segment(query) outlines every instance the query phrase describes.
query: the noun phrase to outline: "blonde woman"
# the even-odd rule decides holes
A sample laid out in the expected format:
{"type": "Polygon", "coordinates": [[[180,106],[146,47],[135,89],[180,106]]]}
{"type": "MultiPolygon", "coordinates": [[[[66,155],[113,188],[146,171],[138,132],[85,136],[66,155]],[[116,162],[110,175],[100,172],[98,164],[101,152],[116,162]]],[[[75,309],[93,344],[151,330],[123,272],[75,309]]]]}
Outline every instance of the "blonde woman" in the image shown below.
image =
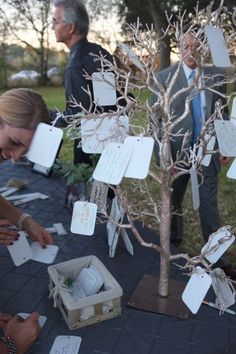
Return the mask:
{"type": "MultiPolygon", "coordinates": [[[[41,96],[35,92],[24,88],[9,90],[0,97],[0,162],[12,158],[16,160],[27,152],[37,126],[41,122],[48,123],[48,113],[46,105],[41,96]]],[[[0,339],[0,354],[11,353],[25,353],[33,342],[37,337],[40,331],[38,320],[39,314],[33,313],[27,320],[23,321],[16,316],[12,317],[10,315],[0,314],[0,327],[5,328],[5,336],[0,339]]],[[[51,235],[28,214],[23,213],[2,197],[0,195],[0,218],[2,219],[0,223],[0,244],[6,245],[10,245],[12,241],[17,239],[17,232],[8,229],[6,225],[10,223],[17,226],[18,230],[25,230],[32,239],[38,241],[43,246],[53,243],[51,235]]]]}

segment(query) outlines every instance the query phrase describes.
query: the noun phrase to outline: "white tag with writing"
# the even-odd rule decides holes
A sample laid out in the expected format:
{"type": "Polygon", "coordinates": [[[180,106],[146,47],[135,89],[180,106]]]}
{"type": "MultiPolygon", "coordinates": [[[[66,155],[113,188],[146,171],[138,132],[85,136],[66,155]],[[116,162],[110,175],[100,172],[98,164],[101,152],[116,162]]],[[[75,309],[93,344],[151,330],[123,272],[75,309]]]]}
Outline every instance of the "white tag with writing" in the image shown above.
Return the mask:
{"type": "Polygon", "coordinates": [[[211,263],[216,263],[219,259],[222,256],[235,240],[235,236],[231,233],[229,227],[227,226],[223,226],[225,227],[222,227],[216,232],[210,235],[208,241],[204,246],[201,251],[201,255],[202,253],[206,259],[211,263]]]}
{"type": "Polygon", "coordinates": [[[205,270],[200,267],[196,267],[195,270],[196,272],[192,275],[191,276],[186,286],[182,295],[182,299],[183,301],[187,306],[193,314],[196,314],[198,311],[204,298],[208,291],[212,283],[211,277],[205,272],[205,270]]]}
{"type": "Polygon", "coordinates": [[[126,53],[129,60],[132,61],[133,64],[143,72],[145,72],[145,71],[137,56],[126,44],[122,43],[119,44],[119,45],[122,50],[126,53]]]}
{"type": "Polygon", "coordinates": [[[124,142],[124,146],[133,150],[133,153],[126,170],[124,176],[130,178],[142,179],[146,178],[148,173],[151,160],[154,143],[154,139],[150,137],[138,137],[128,136],[124,142]]]}
{"type": "MultiPolygon", "coordinates": [[[[40,327],[42,328],[45,323],[47,319],[47,317],[42,315],[40,315],[38,320],[39,322],[40,327]]],[[[28,318],[30,315],[30,313],[21,313],[23,312],[16,314],[24,319],[28,318]]]]}
{"type": "Polygon", "coordinates": [[[231,65],[230,59],[223,33],[221,29],[217,27],[214,27],[210,25],[206,25],[205,27],[205,31],[210,48],[212,59],[213,62],[215,66],[220,67],[230,67],[231,65]]]}
{"type": "Polygon", "coordinates": [[[96,72],[92,73],[92,81],[94,97],[94,103],[100,106],[111,106],[116,104],[116,100],[115,79],[114,73],[110,72],[96,72]]]}
{"type": "Polygon", "coordinates": [[[222,156],[236,157],[236,127],[233,123],[232,121],[220,120],[218,120],[218,119],[214,121],[214,125],[216,133],[219,146],[219,149],[222,156]]]}
{"type": "Polygon", "coordinates": [[[19,232],[19,238],[17,241],[13,241],[13,245],[7,246],[8,249],[14,264],[16,265],[14,266],[19,266],[32,258],[32,253],[31,249],[24,232],[19,232]]]}
{"type": "Polygon", "coordinates": [[[108,185],[107,185],[102,182],[101,182],[94,180],[92,184],[92,188],[90,197],[90,201],[91,203],[95,203],[97,206],[97,212],[100,213],[104,213],[106,209],[107,200],[108,190],[108,185]]]}
{"type": "Polygon", "coordinates": [[[36,130],[34,135],[29,149],[27,154],[27,158],[31,161],[35,163],[39,164],[45,167],[50,168],[53,164],[57,154],[62,138],[63,134],[63,130],[59,128],[43,123],[39,123],[36,130]]]}
{"type": "Polygon", "coordinates": [[[108,118],[108,117],[103,118],[89,119],[82,119],[81,122],[82,147],[82,150],[87,153],[101,153],[107,144],[107,143],[112,142],[123,143],[124,139],[128,134],[129,125],[129,121],[128,116],[116,116],[108,118]]]}
{"type": "Polygon", "coordinates": [[[31,245],[32,257],[31,259],[38,262],[49,264],[53,263],[54,260],[58,252],[59,248],[57,245],[47,245],[46,248],[43,248],[40,244],[39,242],[33,242],[31,245]]]}
{"type": "Polygon", "coordinates": [[[128,252],[132,255],[134,255],[134,251],[133,246],[125,229],[123,228],[121,228],[121,235],[123,239],[125,246],[128,252]]]}
{"type": "Polygon", "coordinates": [[[94,179],[109,184],[117,185],[120,184],[132,154],[132,149],[131,149],[123,144],[113,143],[108,143],[103,151],[101,156],[94,171],[93,176],[94,179]]]}
{"type": "Polygon", "coordinates": [[[226,174],[228,178],[236,179],[236,160],[235,158],[230,166],[229,170],[228,168],[227,174],[226,174]]]}
{"type": "Polygon", "coordinates": [[[110,257],[114,257],[120,232],[120,227],[116,224],[122,223],[122,222],[124,215],[124,211],[117,197],[116,197],[114,198],[113,198],[111,210],[110,215],[110,219],[112,220],[108,220],[107,225],[108,242],[109,248],[109,255],[110,257]],[[114,222],[111,221],[113,220],[114,222]]]}
{"type": "MultiPolygon", "coordinates": [[[[214,149],[216,139],[215,136],[211,136],[211,138],[209,134],[206,134],[206,140],[208,141],[207,144],[206,149],[206,153],[201,162],[201,165],[206,166],[206,167],[209,166],[211,160],[212,154],[213,153],[208,153],[208,151],[213,151],[214,149]],[[209,142],[208,140],[209,138],[209,142]]],[[[200,158],[202,154],[203,150],[203,149],[201,145],[198,150],[197,158],[200,158]]]]}
{"type": "Polygon", "coordinates": [[[190,174],[191,184],[192,195],[193,209],[196,210],[199,208],[200,204],[199,189],[198,185],[198,181],[197,174],[195,166],[192,166],[190,170],[190,174]]]}
{"type": "Polygon", "coordinates": [[[72,218],[71,226],[70,228],[71,232],[78,234],[90,236],[93,235],[95,227],[96,218],[97,210],[97,206],[95,203],[91,203],[84,201],[78,201],[74,203],[72,218]]]}
{"type": "Polygon", "coordinates": [[[236,119],[236,95],[233,99],[232,104],[231,112],[230,116],[232,119],[236,119]]]}
{"type": "Polygon", "coordinates": [[[216,300],[215,302],[219,309],[223,311],[227,308],[231,306],[235,303],[235,290],[233,285],[229,283],[229,281],[224,272],[223,269],[219,268],[214,268],[210,274],[210,275],[212,279],[212,286],[216,295],[216,300]]]}
{"type": "Polygon", "coordinates": [[[61,335],[55,338],[54,342],[49,354],[77,354],[79,353],[80,345],[82,340],[81,337],[77,336],[73,336],[61,335]]]}

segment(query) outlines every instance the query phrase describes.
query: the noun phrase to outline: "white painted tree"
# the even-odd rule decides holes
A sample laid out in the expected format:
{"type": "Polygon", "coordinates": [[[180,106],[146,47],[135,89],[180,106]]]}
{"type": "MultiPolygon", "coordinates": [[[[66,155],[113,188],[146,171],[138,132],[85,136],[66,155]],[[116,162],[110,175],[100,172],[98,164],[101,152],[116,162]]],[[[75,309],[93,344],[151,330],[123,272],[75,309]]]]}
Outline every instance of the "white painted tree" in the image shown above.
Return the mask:
{"type": "MultiPolygon", "coordinates": [[[[121,106],[117,100],[117,112],[94,113],[94,105],[90,91],[91,105],[89,110],[83,109],[83,114],[76,117],[63,117],[68,120],[69,130],[78,126],[82,118],[87,120],[119,118],[128,112],[129,120],[129,135],[138,136],[152,137],[159,150],[160,166],[152,164],[149,170],[149,179],[142,180],[138,179],[132,181],[133,191],[138,191],[142,196],[146,194],[147,202],[138,209],[134,207],[127,192],[127,183],[122,183],[115,188],[111,186],[119,200],[122,208],[127,216],[127,223],[123,224],[116,220],[112,220],[117,227],[131,230],[141,245],[155,250],[160,253],[161,260],[160,264],[159,295],[163,297],[168,297],[169,291],[169,263],[183,257],[186,261],[186,268],[193,270],[197,264],[202,263],[207,270],[211,270],[211,264],[203,257],[212,252],[212,248],[199,256],[191,258],[186,254],[171,254],[170,248],[171,200],[172,182],[182,174],[190,173],[190,168],[193,164],[201,177],[201,163],[205,155],[218,152],[206,149],[211,136],[215,134],[213,123],[215,119],[221,118],[225,107],[222,101],[228,103],[229,95],[218,92],[223,100],[217,102],[214,113],[210,117],[202,129],[199,141],[195,145],[190,154],[186,153],[186,145],[190,132],[185,133],[182,137],[182,146],[174,162],[171,153],[171,140],[177,136],[181,136],[181,131],[176,132],[176,126],[185,119],[190,109],[190,103],[194,95],[201,90],[210,90],[215,93],[216,89],[214,84],[205,86],[204,81],[198,80],[206,65],[212,65],[209,60],[209,46],[203,33],[206,25],[216,26],[223,29],[229,53],[234,54],[235,32],[228,23],[224,24],[224,14],[227,9],[222,6],[215,12],[211,11],[211,6],[201,12],[196,8],[193,24],[187,31],[193,31],[197,23],[199,27],[195,32],[197,42],[196,57],[198,68],[195,82],[191,85],[181,89],[175,95],[171,95],[171,90],[176,81],[179,69],[168,83],[167,89],[156,80],[156,55],[159,50],[162,38],[157,38],[153,28],[140,29],[139,23],[128,27],[132,44],[131,48],[121,45],[123,53],[119,58],[122,66],[113,65],[106,61],[106,58],[99,58],[103,65],[109,65],[109,71],[114,72],[116,79],[114,87],[127,102],[126,107],[121,106]],[[151,218],[160,226],[160,244],[146,242],[145,237],[136,227],[136,220],[144,221],[145,216],[151,218]],[[172,103],[182,94],[188,94],[184,112],[181,117],[174,117],[171,108],[172,103]],[[149,180],[150,178],[161,185],[160,199],[150,191],[149,180]],[[155,102],[145,101],[141,99],[143,92],[156,96],[155,102]],[[129,61],[133,62],[139,69],[139,75],[133,75],[129,68],[129,61]],[[196,157],[200,146],[203,152],[196,157]],[[161,116],[161,124],[158,123],[157,116],[161,116]],[[198,86],[194,92],[193,87],[198,81],[198,86]],[[130,91],[134,92],[134,98],[129,95],[130,91]],[[227,32],[224,31],[227,26],[227,32]],[[144,122],[140,122],[141,118],[144,122]]],[[[178,23],[172,24],[169,20],[169,26],[163,34],[163,38],[169,30],[174,31],[177,43],[181,43],[183,37],[184,15],[179,17],[178,23]]],[[[234,67],[227,69],[218,81],[218,85],[226,85],[236,80],[234,67]]],[[[104,207],[103,218],[111,221],[109,216],[104,207]]],[[[229,235],[222,239],[224,243],[232,237],[231,230],[229,235]]],[[[213,246],[214,251],[220,245],[213,246]]],[[[183,60],[180,58],[179,68],[183,60]]],[[[80,104],[74,100],[75,105],[80,104]]],[[[235,19],[235,13],[231,18],[235,19]]]]}

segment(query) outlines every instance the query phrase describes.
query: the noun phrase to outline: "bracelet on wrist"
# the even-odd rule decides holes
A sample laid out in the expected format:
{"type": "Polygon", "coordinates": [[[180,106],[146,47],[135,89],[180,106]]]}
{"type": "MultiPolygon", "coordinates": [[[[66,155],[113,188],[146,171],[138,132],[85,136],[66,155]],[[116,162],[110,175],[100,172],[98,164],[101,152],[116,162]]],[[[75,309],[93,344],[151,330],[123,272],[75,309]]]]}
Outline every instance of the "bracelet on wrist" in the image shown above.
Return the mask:
{"type": "Polygon", "coordinates": [[[23,225],[25,221],[27,218],[31,218],[32,216],[29,214],[26,213],[22,214],[19,218],[17,222],[17,227],[18,231],[23,231],[24,229],[23,225]]]}
{"type": "Polygon", "coordinates": [[[0,340],[4,342],[8,350],[8,353],[11,354],[17,354],[17,350],[15,345],[13,341],[12,341],[10,337],[1,337],[0,340]]]}

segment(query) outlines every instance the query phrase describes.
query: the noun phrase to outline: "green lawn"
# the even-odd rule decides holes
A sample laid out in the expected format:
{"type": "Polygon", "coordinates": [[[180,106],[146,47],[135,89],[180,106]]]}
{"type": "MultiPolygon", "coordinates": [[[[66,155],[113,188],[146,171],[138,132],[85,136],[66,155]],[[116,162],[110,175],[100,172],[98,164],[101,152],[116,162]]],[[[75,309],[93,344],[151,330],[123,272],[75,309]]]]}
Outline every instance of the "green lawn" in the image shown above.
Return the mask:
{"type": "MultiPolygon", "coordinates": [[[[236,205],[235,201],[236,197],[236,181],[228,179],[226,175],[227,168],[223,168],[221,172],[219,182],[219,203],[222,220],[222,225],[230,225],[236,228],[236,221],[235,217],[236,213],[236,205]]],[[[198,254],[203,244],[203,240],[199,226],[198,213],[193,211],[192,206],[190,189],[188,189],[186,194],[185,205],[186,215],[184,216],[185,236],[183,246],[184,250],[191,254],[198,254]]],[[[57,108],[61,110],[65,107],[64,91],[62,87],[40,87],[34,89],[41,94],[45,100],[49,108],[57,108]]],[[[65,159],[72,159],[72,149],[73,143],[65,139],[63,145],[60,155],[60,158],[65,159]]],[[[236,246],[232,246],[228,252],[229,257],[232,263],[236,266],[236,259],[235,255],[236,251],[236,246]]],[[[157,184],[150,181],[152,194],[159,198],[159,187],[157,184]]],[[[144,201],[143,198],[137,198],[133,192],[132,185],[131,188],[131,197],[134,203],[142,205],[144,201]]],[[[136,121],[138,121],[140,125],[145,125],[145,120],[143,115],[135,117],[136,121]]],[[[158,231],[158,226],[152,224],[151,222],[147,221],[148,226],[158,231]]],[[[141,98],[145,101],[148,97],[144,94],[141,98]]],[[[4,91],[0,91],[1,94],[4,91]]]]}

